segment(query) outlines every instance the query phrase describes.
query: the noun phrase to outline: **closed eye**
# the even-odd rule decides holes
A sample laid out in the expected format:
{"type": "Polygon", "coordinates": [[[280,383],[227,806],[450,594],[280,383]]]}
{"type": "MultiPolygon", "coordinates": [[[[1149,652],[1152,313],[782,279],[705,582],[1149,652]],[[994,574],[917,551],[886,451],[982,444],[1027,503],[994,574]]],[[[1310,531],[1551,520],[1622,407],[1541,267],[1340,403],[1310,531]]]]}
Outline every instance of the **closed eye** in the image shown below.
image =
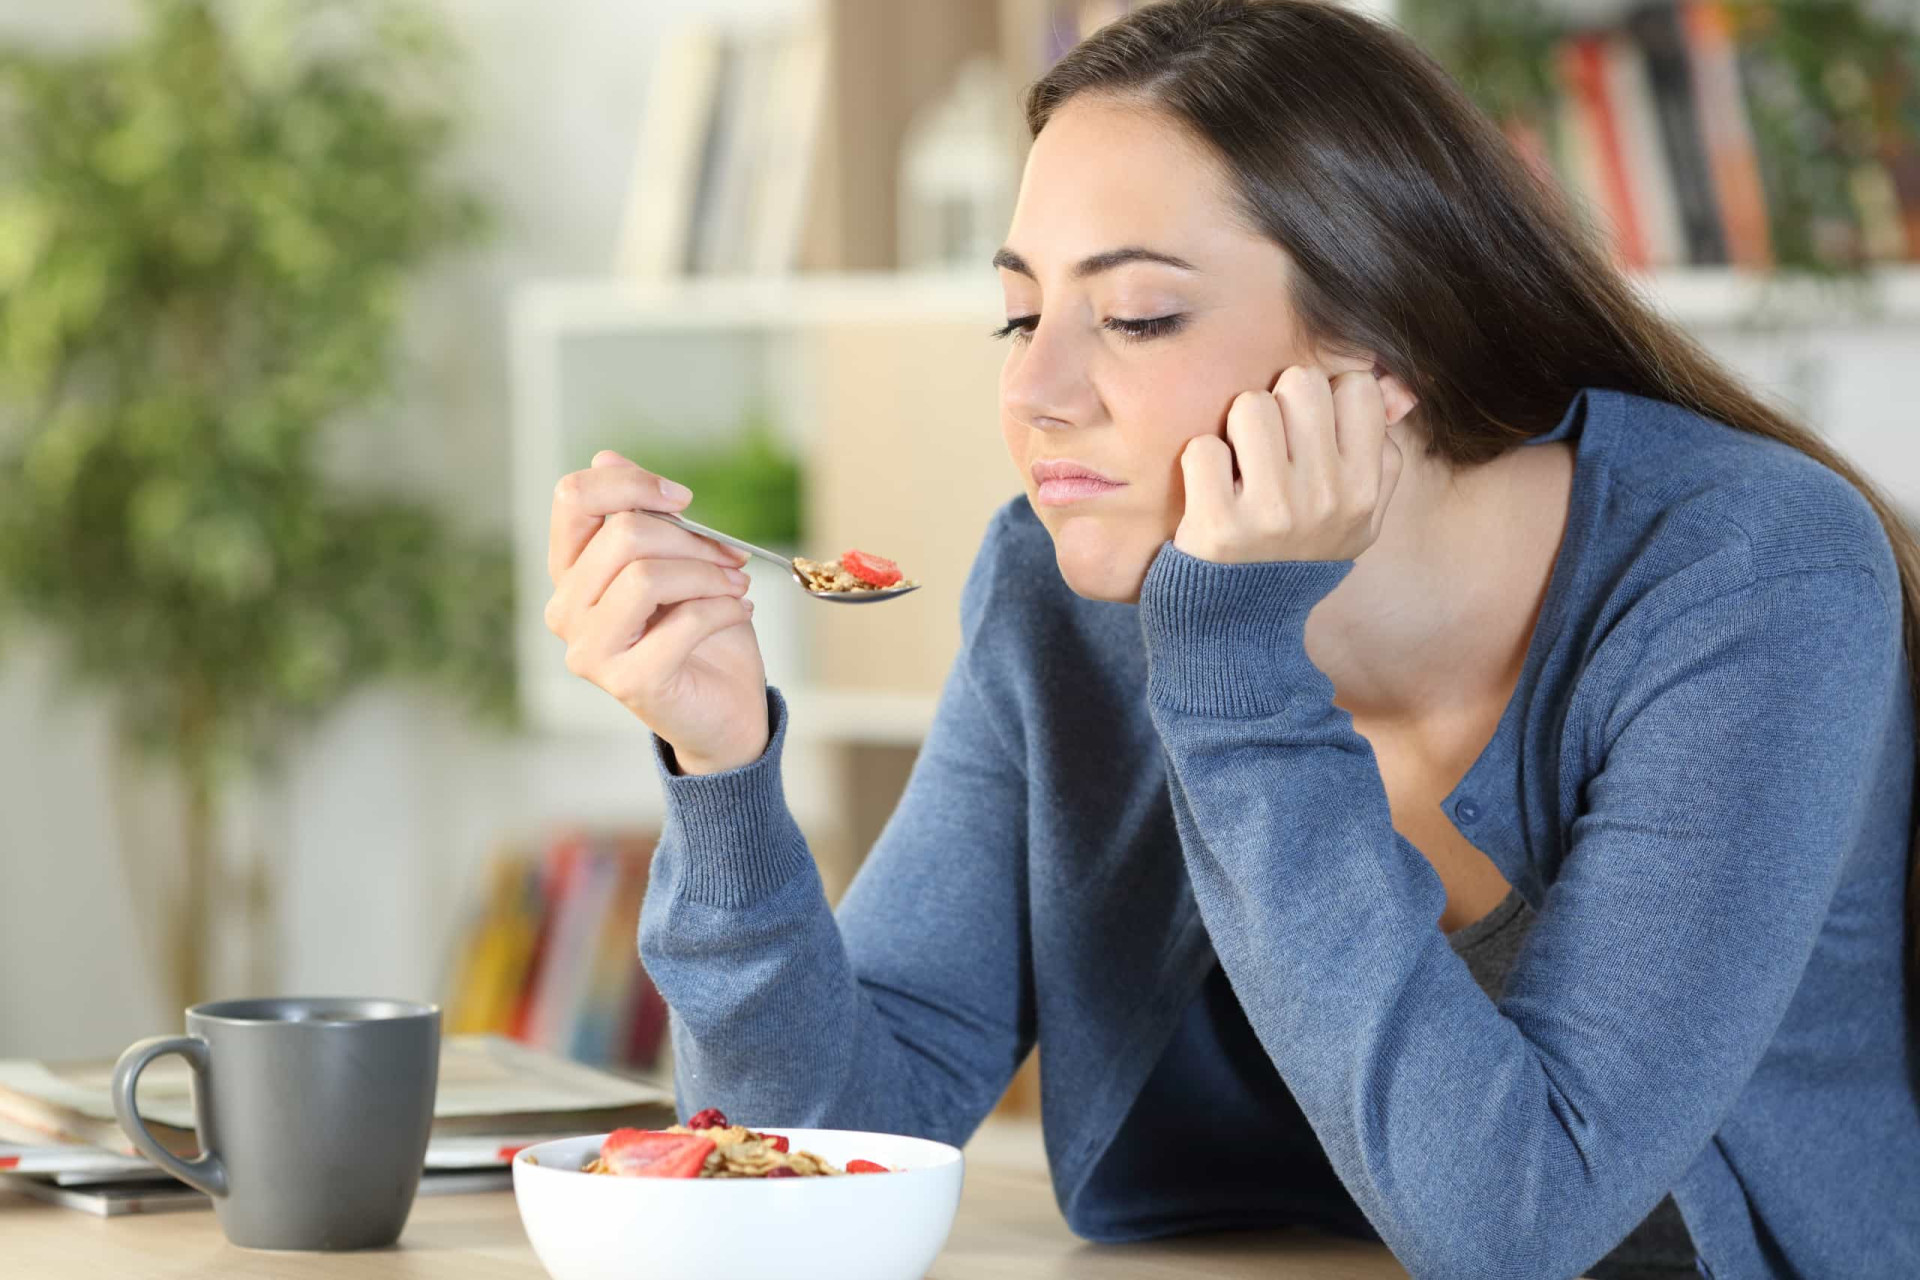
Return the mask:
{"type": "MultiPolygon", "coordinates": [[[[1170,334],[1180,328],[1185,319],[1184,314],[1177,313],[1164,316],[1142,319],[1110,318],[1103,322],[1103,327],[1119,334],[1127,341],[1141,341],[1170,334]]],[[[989,336],[996,338],[1013,338],[1015,342],[1029,340],[1040,317],[1036,314],[1012,318],[1001,328],[991,331],[989,336]]]]}

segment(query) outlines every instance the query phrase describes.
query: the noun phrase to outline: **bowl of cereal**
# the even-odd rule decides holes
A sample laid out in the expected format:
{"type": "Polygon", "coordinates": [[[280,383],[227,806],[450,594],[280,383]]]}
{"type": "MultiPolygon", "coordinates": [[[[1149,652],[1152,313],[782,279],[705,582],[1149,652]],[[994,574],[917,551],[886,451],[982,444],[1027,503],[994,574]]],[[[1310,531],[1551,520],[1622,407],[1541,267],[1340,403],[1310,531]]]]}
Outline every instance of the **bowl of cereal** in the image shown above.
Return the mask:
{"type": "Polygon", "coordinates": [[[710,1109],[666,1130],[628,1130],[542,1142],[519,1151],[511,1165],[519,1214],[537,1257],[555,1280],[921,1280],[946,1242],[960,1197],[965,1159],[957,1147],[927,1139],[873,1132],[802,1128],[749,1129],[710,1109]]]}

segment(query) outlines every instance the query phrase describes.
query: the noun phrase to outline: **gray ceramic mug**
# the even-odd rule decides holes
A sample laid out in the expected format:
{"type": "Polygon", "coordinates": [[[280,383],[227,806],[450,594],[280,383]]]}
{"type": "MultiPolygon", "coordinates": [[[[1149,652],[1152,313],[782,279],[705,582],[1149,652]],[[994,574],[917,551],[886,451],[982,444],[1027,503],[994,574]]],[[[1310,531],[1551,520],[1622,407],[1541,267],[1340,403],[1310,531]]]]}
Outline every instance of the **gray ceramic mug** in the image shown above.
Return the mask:
{"type": "Polygon", "coordinates": [[[440,1011],[437,1006],[397,1000],[317,997],[232,1000],[195,1005],[186,1011],[187,1036],[144,1039],[123,1052],[114,1071],[111,1094],[120,1125],[141,1152],[174,1175],[211,1195],[221,1228],[232,1243],[254,1249],[343,1250],[389,1245],[399,1238],[421,1177],[433,1114],[439,1063],[440,1011]],[[134,1100],[140,1074],[152,1059],[168,1053],[182,1054],[193,1068],[192,1095],[201,1155],[190,1162],[174,1155],[155,1141],[138,1116],[134,1100]]]}

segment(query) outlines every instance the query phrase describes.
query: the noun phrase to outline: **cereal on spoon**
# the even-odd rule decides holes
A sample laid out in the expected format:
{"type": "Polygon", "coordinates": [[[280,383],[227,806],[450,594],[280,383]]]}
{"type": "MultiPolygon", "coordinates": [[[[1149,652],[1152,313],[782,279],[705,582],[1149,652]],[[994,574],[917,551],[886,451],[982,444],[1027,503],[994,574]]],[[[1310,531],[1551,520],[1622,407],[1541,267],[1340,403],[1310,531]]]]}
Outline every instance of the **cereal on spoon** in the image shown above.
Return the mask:
{"type": "Polygon", "coordinates": [[[846,551],[838,560],[819,562],[796,556],[792,562],[806,581],[808,589],[816,593],[858,593],[864,591],[919,586],[917,582],[904,578],[894,561],[855,549],[846,551]]]}

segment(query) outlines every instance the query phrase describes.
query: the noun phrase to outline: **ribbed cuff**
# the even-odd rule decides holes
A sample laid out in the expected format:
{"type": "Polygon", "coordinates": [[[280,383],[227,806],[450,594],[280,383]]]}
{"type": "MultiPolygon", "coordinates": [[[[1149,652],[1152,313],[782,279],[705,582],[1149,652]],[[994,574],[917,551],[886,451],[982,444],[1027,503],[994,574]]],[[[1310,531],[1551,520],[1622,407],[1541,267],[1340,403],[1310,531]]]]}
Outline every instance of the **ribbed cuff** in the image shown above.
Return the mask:
{"type": "Polygon", "coordinates": [[[1319,674],[1304,653],[1304,625],[1310,610],[1352,570],[1352,560],[1219,563],[1192,556],[1168,541],[1162,544],[1144,579],[1139,600],[1140,619],[1148,654],[1148,695],[1157,704],[1182,712],[1238,718],[1270,715],[1297,694],[1301,668],[1319,674]]]}
{"type": "Polygon", "coordinates": [[[668,828],[679,830],[683,893],[694,901],[723,908],[741,908],[764,898],[811,864],[811,855],[784,799],[780,764],[788,718],[787,704],[775,686],[766,689],[770,739],[760,757],[745,765],[705,775],[675,774],[670,761],[670,746],[656,734],[652,735],[653,754],[665,791],[668,828]]]}

